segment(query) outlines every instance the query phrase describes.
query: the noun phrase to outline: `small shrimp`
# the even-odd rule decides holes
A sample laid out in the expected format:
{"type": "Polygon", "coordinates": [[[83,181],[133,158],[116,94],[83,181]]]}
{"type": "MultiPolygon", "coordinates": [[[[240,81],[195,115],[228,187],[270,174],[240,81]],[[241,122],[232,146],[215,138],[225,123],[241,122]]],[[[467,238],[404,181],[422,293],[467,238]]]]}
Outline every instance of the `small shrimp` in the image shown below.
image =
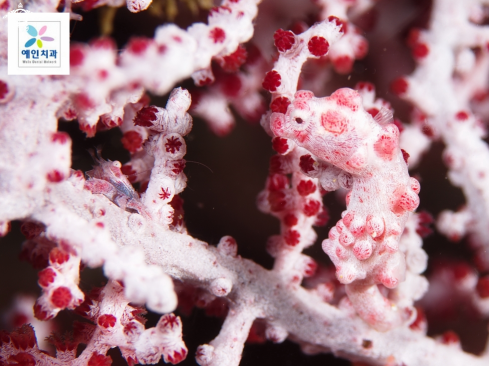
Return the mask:
{"type": "Polygon", "coordinates": [[[99,158],[99,151],[95,152],[89,152],[97,163],[94,168],[86,173],[89,178],[85,184],[85,188],[89,190],[94,194],[102,194],[122,209],[130,209],[135,210],[145,217],[150,217],[140,199],[139,195],[135,190],[125,175],[121,172],[121,162],[106,160],[99,158]]]}

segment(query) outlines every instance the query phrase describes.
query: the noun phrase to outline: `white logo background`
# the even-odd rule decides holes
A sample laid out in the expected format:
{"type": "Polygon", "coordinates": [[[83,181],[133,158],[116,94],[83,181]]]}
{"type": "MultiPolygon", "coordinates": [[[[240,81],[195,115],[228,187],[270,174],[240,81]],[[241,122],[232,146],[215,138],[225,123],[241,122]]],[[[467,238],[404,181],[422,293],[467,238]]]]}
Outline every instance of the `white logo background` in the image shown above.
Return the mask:
{"type": "Polygon", "coordinates": [[[69,13],[17,13],[8,15],[8,75],[69,75],[69,13]],[[30,47],[25,47],[26,43],[34,38],[36,39],[30,47]],[[40,31],[46,25],[45,31],[40,35],[40,31]],[[42,42],[42,47],[38,47],[38,41],[42,42]],[[27,33],[28,25],[32,34],[27,33]]]}

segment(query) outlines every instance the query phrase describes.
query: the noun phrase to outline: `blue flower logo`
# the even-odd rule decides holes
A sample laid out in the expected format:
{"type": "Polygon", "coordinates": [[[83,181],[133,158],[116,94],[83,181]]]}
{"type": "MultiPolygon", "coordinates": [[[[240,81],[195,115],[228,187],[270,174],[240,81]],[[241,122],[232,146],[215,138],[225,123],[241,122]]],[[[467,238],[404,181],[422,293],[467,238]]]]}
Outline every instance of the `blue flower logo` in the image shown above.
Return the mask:
{"type": "Polygon", "coordinates": [[[41,41],[47,41],[49,42],[54,40],[54,38],[50,37],[42,36],[46,31],[47,30],[47,26],[42,26],[38,33],[36,28],[31,25],[28,25],[26,30],[29,35],[34,37],[30,39],[25,43],[25,47],[30,47],[35,43],[37,44],[38,48],[42,48],[43,46],[43,42],[41,41]]]}

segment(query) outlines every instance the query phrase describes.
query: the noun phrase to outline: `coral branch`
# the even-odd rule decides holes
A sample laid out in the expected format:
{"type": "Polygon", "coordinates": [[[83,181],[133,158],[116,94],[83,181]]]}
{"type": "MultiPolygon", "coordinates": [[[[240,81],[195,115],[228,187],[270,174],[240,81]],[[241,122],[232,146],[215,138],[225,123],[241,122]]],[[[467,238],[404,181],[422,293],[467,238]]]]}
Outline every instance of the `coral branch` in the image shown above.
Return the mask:
{"type": "Polygon", "coordinates": [[[203,345],[198,348],[196,356],[197,363],[202,366],[213,366],[224,365],[235,366],[239,365],[244,344],[248,336],[249,331],[255,318],[251,309],[243,307],[234,309],[233,307],[229,311],[225,321],[219,334],[209,345],[203,345]]]}
{"type": "MultiPolygon", "coordinates": [[[[467,231],[474,246],[480,248],[478,261],[483,269],[489,268],[486,249],[488,245],[489,195],[485,181],[489,175],[486,164],[480,164],[489,160],[489,149],[484,141],[485,129],[477,116],[471,113],[471,99],[486,88],[487,76],[488,51],[486,46],[489,40],[489,29],[485,26],[478,26],[482,20],[483,2],[475,1],[468,7],[456,1],[444,1],[436,0],[433,5],[433,14],[427,30],[421,31],[417,29],[412,29],[409,41],[418,64],[416,71],[410,76],[396,80],[392,87],[401,97],[413,103],[417,110],[414,120],[416,127],[432,139],[442,138],[447,147],[444,153],[444,161],[450,170],[449,177],[453,184],[463,189],[468,204],[462,213],[449,217],[446,213],[440,218],[439,229],[453,239],[459,240],[467,231]],[[447,230],[448,219],[456,225],[451,230],[447,230]],[[474,53],[474,47],[479,47],[480,52],[474,53]],[[457,24],[456,30],[452,25],[457,24]]],[[[418,141],[408,139],[414,142],[414,146],[407,141],[403,148],[416,154],[418,150],[418,141]]]]}
{"type": "MultiPolygon", "coordinates": [[[[450,330],[435,338],[425,336],[432,312],[455,313],[459,306],[478,318],[489,315],[488,239],[489,201],[487,180],[489,155],[483,121],[488,119],[489,35],[484,1],[434,0],[431,19],[426,30],[413,30],[407,40],[418,66],[411,76],[395,80],[391,90],[414,105],[410,127],[394,119],[390,102],[379,98],[372,83],[360,81],[354,89],[340,88],[321,98],[313,94],[325,94],[324,80],[334,71],[349,75],[334,82],[355,79],[370,62],[353,64],[366,55],[368,44],[359,27],[362,12],[389,8],[388,2],[337,0],[318,0],[315,4],[298,4],[301,14],[285,3],[260,7],[266,17],[256,18],[260,0],[226,0],[208,12],[208,24],[194,23],[186,31],[171,23],[157,27],[154,38],[132,37],[120,52],[114,40],[100,37],[87,44],[73,42],[70,52],[71,76],[7,76],[7,37],[5,21],[0,23],[0,236],[7,235],[12,220],[21,220],[21,232],[26,238],[20,255],[37,269],[41,294],[37,301],[18,301],[8,323],[14,330],[0,331],[0,365],[106,366],[113,362],[106,352],[117,346],[129,365],[163,362],[177,364],[187,357],[181,318],[173,314],[178,296],[182,315],[194,305],[225,318],[218,336],[197,348],[196,361],[203,366],[239,366],[246,340],[282,342],[287,338],[298,343],[306,354],[330,352],[355,362],[383,365],[487,365],[489,349],[478,357],[464,352],[458,335],[450,330]],[[187,234],[181,193],[186,189],[185,156],[194,138],[189,110],[206,119],[214,132],[221,136],[230,132],[235,120],[230,107],[249,121],[258,121],[267,99],[260,86],[271,93],[270,108],[260,121],[275,150],[265,184],[256,201],[260,210],[279,219],[280,231],[268,239],[266,249],[275,261],[270,271],[239,255],[236,239],[223,236],[216,247],[187,234]],[[409,156],[413,167],[434,139],[442,139],[447,146],[443,155],[452,183],[463,188],[468,203],[457,212],[443,211],[438,220],[438,230],[456,242],[467,234],[475,248],[480,275],[468,259],[442,260],[430,270],[431,286],[422,275],[429,265],[422,238],[430,233],[431,215],[418,212],[420,184],[407,172],[409,156]],[[58,119],[76,120],[88,138],[103,130],[120,128],[120,142],[131,158],[125,163],[103,159],[100,151],[91,151],[96,164],[86,172],[72,170],[72,145],[77,148],[76,133],[58,132],[58,119]],[[313,227],[325,225],[329,217],[322,196],[335,190],[346,209],[321,245],[335,266],[325,267],[303,252],[318,239],[313,227]],[[53,318],[63,309],[85,317],[65,335],[53,334],[46,339],[56,348],[56,356],[39,349],[32,325],[53,318]],[[85,293],[80,290],[80,273],[84,267],[102,267],[108,283],[85,293]],[[190,77],[198,88],[189,92],[178,86],[171,92],[165,108],[150,104],[150,94],[166,94],[174,85],[190,77]],[[255,22],[266,22],[271,34],[260,28],[255,39],[264,55],[246,43],[254,33],[255,22]],[[146,309],[162,314],[154,328],[144,326],[146,309]],[[276,45],[271,55],[264,44],[276,45]],[[33,314],[25,309],[33,303],[33,314]]],[[[27,1],[26,9],[37,12],[71,11],[71,3],[80,3],[85,12],[99,6],[127,7],[134,13],[148,8],[152,1],[120,0],[52,1],[27,1]]],[[[12,0],[0,0],[0,15],[14,9],[12,0]]],[[[373,49],[379,45],[370,37],[373,49]]]]}
{"type": "MultiPolygon", "coordinates": [[[[402,327],[383,333],[374,331],[346,307],[339,309],[321,301],[317,295],[302,288],[285,286],[280,276],[264,269],[249,260],[222,254],[219,250],[184,234],[174,233],[151,221],[141,220],[142,226],[138,228],[137,233],[126,224],[134,214],[124,211],[112,204],[103,196],[93,194],[92,199],[98,204],[107,207],[107,217],[111,217],[106,226],[119,245],[129,247],[142,245],[148,262],[157,264],[175,278],[189,282],[210,290],[215,282],[224,279],[231,281],[233,290],[230,295],[234,302],[254,311],[255,316],[272,321],[287,331],[292,338],[304,345],[311,344],[322,349],[333,350],[336,354],[351,357],[355,359],[381,363],[392,357],[400,364],[455,365],[466,363],[473,365],[483,365],[486,361],[439,344],[408,328],[402,327]],[[367,349],[361,344],[365,339],[372,342],[372,347],[367,349]],[[425,358],[426,352],[432,354],[430,361],[425,358]]],[[[76,196],[76,188],[72,187],[70,182],[65,182],[56,186],[50,194],[55,197],[64,192],[63,196],[67,197],[65,204],[73,211],[88,217],[92,214],[81,202],[68,198],[76,196]]],[[[252,321],[249,315],[236,315],[239,318],[244,317],[246,324],[252,321]]],[[[246,314],[250,314],[248,310],[244,310],[246,314]]]]}

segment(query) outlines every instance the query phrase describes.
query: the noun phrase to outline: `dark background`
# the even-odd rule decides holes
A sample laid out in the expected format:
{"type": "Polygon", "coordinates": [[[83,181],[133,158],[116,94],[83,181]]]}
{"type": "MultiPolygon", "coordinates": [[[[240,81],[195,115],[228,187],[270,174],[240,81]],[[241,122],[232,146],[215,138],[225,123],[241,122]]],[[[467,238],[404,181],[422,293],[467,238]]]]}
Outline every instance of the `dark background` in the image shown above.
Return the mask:
{"type": "MultiPolygon", "coordinates": [[[[252,259],[266,268],[271,268],[273,261],[264,248],[267,238],[280,232],[277,220],[258,211],[255,204],[256,196],[263,188],[268,171],[268,160],[273,154],[269,138],[259,125],[246,123],[237,116],[237,125],[228,137],[216,137],[201,120],[194,118],[194,128],[186,139],[188,148],[186,173],[189,183],[183,194],[186,224],[191,235],[215,245],[223,235],[231,235],[237,240],[240,255],[252,259]]],[[[405,122],[409,121],[409,106],[389,93],[388,85],[396,77],[411,73],[415,66],[404,41],[410,27],[426,25],[431,2],[422,0],[403,0],[396,2],[381,0],[370,15],[375,14],[377,21],[365,34],[369,41],[370,51],[366,59],[356,62],[353,72],[348,75],[336,75],[326,88],[331,92],[341,86],[353,87],[360,79],[375,83],[379,96],[390,101],[396,110],[396,116],[405,122]]],[[[426,210],[435,216],[443,209],[457,209],[464,201],[461,191],[451,186],[446,176],[446,169],[441,160],[442,142],[435,142],[419,167],[410,174],[419,178],[422,186],[420,210],[426,210]]],[[[0,257],[0,308],[8,307],[13,296],[20,292],[39,294],[36,271],[28,264],[17,259],[23,239],[18,222],[14,222],[12,232],[0,241],[2,253],[0,257]]],[[[280,365],[286,366],[325,365],[350,365],[349,361],[336,359],[331,355],[305,356],[296,344],[286,341],[281,344],[245,345],[241,366],[280,365]]],[[[69,132],[73,140],[73,169],[91,170],[92,160],[87,150],[101,145],[103,158],[125,162],[129,160],[129,155],[120,144],[121,132],[117,129],[99,133],[93,138],[87,138],[79,131],[77,122],[59,122],[59,129],[69,132]]],[[[475,353],[482,352],[487,336],[487,325],[465,309],[460,308],[457,321],[430,320],[429,335],[436,335],[452,328],[461,338],[464,350],[475,353]]],[[[184,338],[190,353],[182,365],[196,365],[193,356],[198,345],[210,342],[218,333],[223,320],[205,316],[203,309],[194,309],[190,316],[183,316],[184,338]]],[[[114,37],[121,49],[132,35],[153,37],[154,29],[166,20],[147,13],[131,14],[124,8],[119,8],[114,19],[114,37]]],[[[464,243],[453,244],[435,232],[424,241],[424,248],[430,257],[430,265],[441,259],[470,260],[472,254],[464,243]]],[[[325,253],[321,250],[320,243],[339,218],[344,205],[332,192],[324,197],[331,218],[325,227],[317,228],[318,242],[305,252],[325,267],[331,265],[325,253]]],[[[83,13],[83,22],[72,22],[72,41],[86,42],[99,35],[100,10],[83,13]]],[[[101,269],[87,269],[82,274],[81,288],[85,290],[104,282],[101,269]]],[[[181,3],[176,23],[184,28],[197,20],[206,21],[206,11],[194,16],[181,3]]],[[[58,318],[66,329],[76,317],[69,312],[62,312],[58,318]]],[[[152,96],[152,104],[164,107],[167,96],[152,96]]],[[[116,364],[124,364],[117,350],[110,350],[116,364]]],[[[147,326],[156,324],[158,315],[149,313],[147,326]]],[[[193,83],[189,79],[180,85],[192,88],[193,83]]],[[[312,14],[305,14],[303,19],[312,18],[312,14]]]]}

